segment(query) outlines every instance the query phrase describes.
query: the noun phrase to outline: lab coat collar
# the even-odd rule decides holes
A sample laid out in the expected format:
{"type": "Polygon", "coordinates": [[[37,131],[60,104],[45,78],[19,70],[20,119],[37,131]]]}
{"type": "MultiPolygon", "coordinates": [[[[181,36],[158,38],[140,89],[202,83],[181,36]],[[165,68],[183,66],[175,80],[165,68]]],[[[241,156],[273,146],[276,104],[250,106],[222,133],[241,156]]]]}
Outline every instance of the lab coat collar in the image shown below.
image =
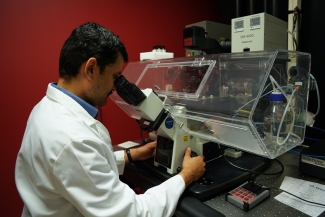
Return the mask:
{"type": "Polygon", "coordinates": [[[57,83],[52,81],[51,86],[56,88],[58,89],[75,100],[77,102],[93,117],[96,118],[98,113],[98,109],[95,107],[91,105],[87,102],[77,96],[65,89],[61,87],[57,86],[57,83]]]}
{"type": "MultiPolygon", "coordinates": [[[[48,98],[55,101],[59,103],[69,110],[71,112],[82,119],[87,125],[97,131],[102,139],[108,144],[111,144],[111,141],[109,133],[105,126],[100,122],[92,117],[81,105],[69,96],[64,93],[51,85],[51,82],[48,86],[47,91],[46,93],[48,98]]],[[[112,150],[112,146],[109,146],[111,150],[112,150]]]]}
{"type": "Polygon", "coordinates": [[[47,97],[59,103],[65,107],[70,111],[76,115],[76,116],[80,117],[84,120],[86,124],[90,126],[94,124],[96,124],[97,120],[92,117],[81,105],[69,96],[64,93],[51,85],[51,84],[52,83],[48,84],[47,92],[46,93],[47,97]]]}

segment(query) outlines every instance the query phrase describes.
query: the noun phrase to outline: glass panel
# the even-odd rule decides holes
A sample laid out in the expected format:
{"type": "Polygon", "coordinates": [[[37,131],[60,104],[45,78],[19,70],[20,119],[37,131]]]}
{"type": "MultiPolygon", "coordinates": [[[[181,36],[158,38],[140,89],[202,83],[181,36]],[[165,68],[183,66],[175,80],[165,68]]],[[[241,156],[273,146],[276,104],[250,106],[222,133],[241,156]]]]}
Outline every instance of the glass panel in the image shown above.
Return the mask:
{"type": "MultiPolygon", "coordinates": [[[[129,63],[123,74],[131,83],[135,83],[142,90],[148,88],[153,89],[162,100],[165,108],[173,119],[180,124],[184,123],[184,117],[187,121],[183,127],[187,133],[195,137],[204,139],[270,158],[274,158],[303,142],[305,131],[304,115],[307,109],[310,65],[310,54],[299,52],[281,50],[277,51],[264,51],[222,54],[168,59],[163,60],[129,63]],[[275,141],[268,140],[266,136],[266,127],[265,112],[270,103],[269,96],[272,91],[282,92],[285,96],[282,107],[287,109],[284,114],[279,114],[279,121],[283,115],[282,125],[283,132],[277,136],[275,141]]],[[[132,117],[137,119],[141,118],[134,107],[129,106],[115,93],[110,96],[124,111],[132,117]]],[[[276,128],[275,121],[267,122],[276,128]]]]}

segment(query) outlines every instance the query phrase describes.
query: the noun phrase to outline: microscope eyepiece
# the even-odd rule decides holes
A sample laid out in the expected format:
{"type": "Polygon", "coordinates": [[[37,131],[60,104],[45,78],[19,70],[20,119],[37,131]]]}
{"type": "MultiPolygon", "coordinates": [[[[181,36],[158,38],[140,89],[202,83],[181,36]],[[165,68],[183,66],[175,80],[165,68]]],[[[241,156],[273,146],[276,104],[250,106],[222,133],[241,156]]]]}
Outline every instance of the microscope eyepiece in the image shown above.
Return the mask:
{"type": "Polygon", "coordinates": [[[117,94],[126,102],[131,105],[137,106],[140,103],[145,99],[146,99],[146,95],[134,84],[129,82],[123,75],[120,75],[115,81],[114,83],[117,94]]]}

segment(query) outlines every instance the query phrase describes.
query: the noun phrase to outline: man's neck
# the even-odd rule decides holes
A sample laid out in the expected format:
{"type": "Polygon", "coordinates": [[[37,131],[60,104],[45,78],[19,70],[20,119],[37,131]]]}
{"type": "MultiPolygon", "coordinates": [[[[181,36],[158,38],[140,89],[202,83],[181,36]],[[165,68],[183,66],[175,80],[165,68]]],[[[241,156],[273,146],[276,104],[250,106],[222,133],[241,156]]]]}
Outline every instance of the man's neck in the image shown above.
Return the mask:
{"type": "Polygon", "coordinates": [[[82,83],[83,82],[78,82],[72,79],[71,81],[68,81],[62,78],[59,78],[57,85],[58,86],[68,91],[81,98],[83,98],[82,83]]]}

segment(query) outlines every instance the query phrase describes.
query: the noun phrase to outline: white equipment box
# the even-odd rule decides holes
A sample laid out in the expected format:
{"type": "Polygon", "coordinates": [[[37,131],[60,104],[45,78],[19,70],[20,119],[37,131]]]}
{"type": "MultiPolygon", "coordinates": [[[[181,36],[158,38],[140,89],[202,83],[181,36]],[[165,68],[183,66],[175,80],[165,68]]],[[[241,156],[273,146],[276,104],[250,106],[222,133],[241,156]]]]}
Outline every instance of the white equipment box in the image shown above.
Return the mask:
{"type": "Polygon", "coordinates": [[[174,58],[174,53],[168,52],[160,52],[156,51],[158,52],[144,52],[140,53],[140,61],[150,60],[165,59],[170,58],[174,58]]]}
{"type": "Polygon", "coordinates": [[[232,40],[231,51],[233,53],[237,52],[254,51],[272,50],[281,49],[287,49],[287,31],[288,27],[287,22],[270,15],[266,13],[258,13],[260,14],[251,15],[243,17],[237,18],[232,19],[231,28],[231,42],[232,40]]]}

